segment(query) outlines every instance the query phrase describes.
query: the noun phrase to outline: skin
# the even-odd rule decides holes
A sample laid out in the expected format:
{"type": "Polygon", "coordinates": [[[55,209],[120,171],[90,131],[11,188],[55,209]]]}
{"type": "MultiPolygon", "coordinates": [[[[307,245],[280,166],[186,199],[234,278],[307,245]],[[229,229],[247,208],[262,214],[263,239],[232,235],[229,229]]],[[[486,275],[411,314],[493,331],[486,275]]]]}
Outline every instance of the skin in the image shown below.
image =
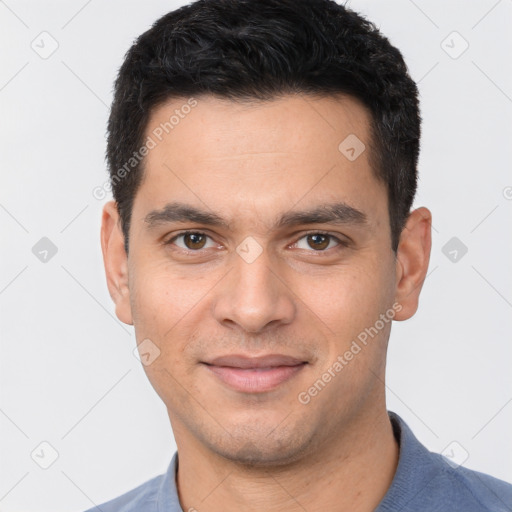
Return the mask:
{"type": "MultiPolygon", "coordinates": [[[[370,166],[369,111],[354,98],[290,95],[264,103],[242,104],[207,96],[197,97],[198,105],[146,156],[144,180],[134,199],[128,257],[114,201],[104,205],[101,238],[108,285],[119,320],[134,326],[138,343],[149,337],[161,353],[144,371],[167,408],[179,452],[178,489],[182,509],[214,512],[227,510],[268,511],[373,511],[390,486],[398,460],[398,449],[385,408],[385,354],[392,324],[388,322],[307,405],[298,400],[351,345],[353,340],[395,304],[394,320],[403,321],[414,315],[428,266],[431,247],[431,212],[423,207],[411,211],[396,254],[392,251],[386,187],[374,177],[370,166]],[[270,391],[250,394],[230,389],[200,362],[232,353],[259,355],[274,353],[290,355],[308,362],[294,377],[270,391]],[[321,223],[279,228],[274,223],[283,213],[306,209],[341,200],[367,214],[367,225],[321,223]],[[168,201],[180,201],[226,218],[230,229],[189,222],[161,223],[150,229],[145,219],[149,212],[163,208],[168,201]],[[348,160],[337,147],[349,134],[356,134],[367,148],[355,161],[348,160]],[[263,250],[250,264],[235,249],[250,235],[263,250]],[[173,238],[187,228],[207,234],[204,247],[199,249],[186,237],[173,238]],[[317,231],[330,234],[322,251],[306,236],[317,231]],[[338,246],[336,238],[349,244],[338,246]]],[[[155,109],[148,124],[147,135],[187,100],[174,99],[155,109]]]]}

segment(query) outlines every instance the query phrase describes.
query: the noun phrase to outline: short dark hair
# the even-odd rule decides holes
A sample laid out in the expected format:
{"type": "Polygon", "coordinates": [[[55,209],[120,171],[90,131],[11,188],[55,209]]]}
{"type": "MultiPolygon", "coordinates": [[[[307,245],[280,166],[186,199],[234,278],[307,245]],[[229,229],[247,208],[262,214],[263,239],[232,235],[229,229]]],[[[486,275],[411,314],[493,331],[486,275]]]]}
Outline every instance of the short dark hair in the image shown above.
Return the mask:
{"type": "Polygon", "coordinates": [[[371,140],[369,156],[374,176],[387,186],[392,249],[395,253],[416,192],[421,120],[417,86],[410,76],[400,51],[389,42],[369,20],[332,0],[198,0],[165,15],[137,39],[127,53],[115,83],[114,97],[108,124],[107,158],[113,195],[119,212],[127,253],[131,215],[134,198],[142,179],[144,159],[131,159],[142,147],[150,114],[165,101],[175,98],[208,94],[234,101],[270,100],[288,94],[330,95],[347,94],[360,100],[371,113],[371,140]]]}

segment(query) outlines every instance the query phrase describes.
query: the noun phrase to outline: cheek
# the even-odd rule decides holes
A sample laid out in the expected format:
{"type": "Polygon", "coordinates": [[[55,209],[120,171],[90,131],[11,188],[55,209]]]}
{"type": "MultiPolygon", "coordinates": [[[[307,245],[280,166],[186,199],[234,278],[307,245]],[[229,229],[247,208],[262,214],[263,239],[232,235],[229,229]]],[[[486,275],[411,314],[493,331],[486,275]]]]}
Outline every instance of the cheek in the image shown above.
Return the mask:
{"type": "Polygon", "coordinates": [[[301,291],[299,296],[304,298],[304,304],[332,331],[337,334],[349,333],[355,328],[364,328],[369,320],[373,323],[378,316],[385,304],[387,304],[388,288],[387,279],[382,279],[382,269],[363,266],[348,265],[343,267],[338,267],[335,271],[320,278],[312,279],[308,277],[295,284],[301,291]]]}
{"type": "Polygon", "coordinates": [[[189,378],[185,375],[197,362],[192,352],[198,332],[208,330],[208,326],[212,325],[208,316],[209,300],[208,292],[212,287],[211,276],[176,275],[176,271],[167,265],[149,264],[138,268],[131,282],[131,296],[135,330],[138,343],[148,338],[158,347],[159,355],[151,365],[145,368],[148,377],[155,387],[164,382],[164,388],[175,387],[172,383],[172,375],[181,381],[189,378]]]}
{"type": "Polygon", "coordinates": [[[188,315],[201,300],[209,286],[204,280],[176,276],[175,272],[163,265],[140,266],[132,277],[130,287],[132,306],[134,313],[135,325],[141,329],[148,330],[158,333],[160,337],[172,329],[188,315]]]}
{"type": "Polygon", "coordinates": [[[187,381],[186,371],[192,365],[191,358],[186,354],[197,322],[193,322],[195,313],[201,305],[201,300],[208,286],[194,281],[178,279],[167,268],[146,266],[138,268],[131,282],[131,297],[137,343],[146,343],[152,359],[147,365],[143,360],[144,370],[154,389],[165,403],[173,403],[176,408],[181,401],[186,401],[186,394],[182,396],[180,383],[187,381]]]}
{"type": "Polygon", "coordinates": [[[393,298],[393,277],[383,266],[370,261],[365,264],[349,265],[337,268],[331,275],[315,280],[308,279],[308,288],[302,288],[300,296],[305,298],[305,313],[326,333],[325,350],[320,365],[322,369],[329,368],[341,355],[344,368],[341,373],[346,377],[338,379],[332,388],[342,387],[349,394],[368,377],[368,367],[372,368],[374,372],[380,374],[391,326],[389,315],[386,322],[382,322],[380,315],[389,311],[393,298]],[[316,314],[310,315],[311,310],[316,314]]]}

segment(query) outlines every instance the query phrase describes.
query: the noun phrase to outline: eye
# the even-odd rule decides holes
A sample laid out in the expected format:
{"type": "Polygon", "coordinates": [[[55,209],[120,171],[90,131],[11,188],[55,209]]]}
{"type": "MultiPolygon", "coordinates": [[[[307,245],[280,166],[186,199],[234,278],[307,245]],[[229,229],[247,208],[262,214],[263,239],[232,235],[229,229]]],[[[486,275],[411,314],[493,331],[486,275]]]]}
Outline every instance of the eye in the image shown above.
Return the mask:
{"type": "Polygon", "coordinates": [[[167,246],[173,244],[180,248],[184,250],[195,251],[202,249],[214,247],[215,244],[211,238],[205,234],[200,232],[191,231],[187,231],[179,234],[175,236],[166,242],[165,242],[167,246]],[[210,245],[208,245],[208,238],[210,241],[210,245]]]}
{"type": "MultiPolygon", "coordinates": [[[[174,236],[164,243],[167,245],[173,245],[184,251],[198,252],[203,249],[213,248],[217,246],[213,240],[209,236],[202,232],[194,231],[185,231],[174,236]]],[[[316,252],[325,252],[333,248],[341,246],[347,246],[348,244],[331,234],[320,232],[313,232],[305,235],[292,245],[292,247],[304,250],[308,250],[312,249],[316,252]]]]}
{"type": "Polygon", "coordinates": [[[318,252],[326,251],[326,250],[342,245],[346,245],[340,240],[332,235],[326,233],[317,232],[313,233],[310,233],[300,238],[294,245],[299,249],[307,249],[305,250],[313,249],[318,252]]]}

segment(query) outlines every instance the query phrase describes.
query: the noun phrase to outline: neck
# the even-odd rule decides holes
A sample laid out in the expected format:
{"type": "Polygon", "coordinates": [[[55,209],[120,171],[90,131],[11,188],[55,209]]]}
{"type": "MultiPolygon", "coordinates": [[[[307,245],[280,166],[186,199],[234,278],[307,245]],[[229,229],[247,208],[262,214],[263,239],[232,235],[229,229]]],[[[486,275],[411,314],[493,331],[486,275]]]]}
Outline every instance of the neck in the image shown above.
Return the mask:
{"type": "Polygon", "coordinates": [[[264,510],[270,512],[283,512],[303,510],[318,510],[362,512],[373,511],[385,495],[392,481],[398,462],[398,448],[386,409],[363,421],[358,421],[349,432],[338,433],[333,440],[292,464],[280,467],[261,468],[243,466],[213,453],[178,425],[173,424],[179,455],[177,482],[179,497],[183,510],[207,510],[211,512],[223,512],[227,510],[264,510]]]}

